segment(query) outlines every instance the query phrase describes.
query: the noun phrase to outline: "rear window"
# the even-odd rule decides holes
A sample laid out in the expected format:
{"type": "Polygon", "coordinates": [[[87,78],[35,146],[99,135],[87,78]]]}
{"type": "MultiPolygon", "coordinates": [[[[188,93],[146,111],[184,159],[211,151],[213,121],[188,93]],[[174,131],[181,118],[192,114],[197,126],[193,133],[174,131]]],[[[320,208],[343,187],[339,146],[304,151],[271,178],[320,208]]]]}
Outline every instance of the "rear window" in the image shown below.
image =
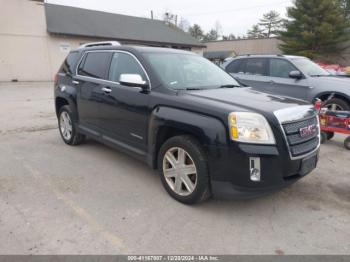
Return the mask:
{"type": "Polygon", "coordinates": [[[78,73],[79,75],[101,79],[106,79],[110,61],[111,55],[111,53],[107,52],[91,52],[86,54],[85,57],[82,62],[79,66],[78,73]]]}
{"type": "Polygon", "coordinates": [[[74,67],[77,61],[79,53],[77,52],[70,52],[64,62],[61,68],[61,72],[62,72],[69,75],[73,74],[74,67]]]}
{"type": "Polygon", "coordinates": [[[244,71],[243,64],[244,66],[243,59],[237,59],[239,60],[235,60],[229,64],[226,68],[226,71],[230,73],[243,73],[244,71]]]}

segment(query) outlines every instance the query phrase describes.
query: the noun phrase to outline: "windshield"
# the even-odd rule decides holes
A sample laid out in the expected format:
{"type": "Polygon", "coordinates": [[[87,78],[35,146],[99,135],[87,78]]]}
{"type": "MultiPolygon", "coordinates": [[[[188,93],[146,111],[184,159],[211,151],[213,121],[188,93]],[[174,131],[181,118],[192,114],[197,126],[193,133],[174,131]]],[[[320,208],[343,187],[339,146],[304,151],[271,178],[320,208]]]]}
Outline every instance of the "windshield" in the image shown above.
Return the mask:
{"type": "Polygon", "coordinates": [[[329,72],[328,72],[317,64],[308,59],[304,58],[300,58],[296,59],[293,59],[294,64],[303,72],[310,76],[326,76],[330,75],[329,72]]]}
{"type": "Polygon", "coordinates": [[[145,54],[151,65],[165,85],[169,88],[177,90],[186,89],[208,89],[224,87],[231,87],[240,86],[237,81],[233,79],[230,75],[208,60],[199,56],[190,54],[162,53],[149,53],[145,54]]]}

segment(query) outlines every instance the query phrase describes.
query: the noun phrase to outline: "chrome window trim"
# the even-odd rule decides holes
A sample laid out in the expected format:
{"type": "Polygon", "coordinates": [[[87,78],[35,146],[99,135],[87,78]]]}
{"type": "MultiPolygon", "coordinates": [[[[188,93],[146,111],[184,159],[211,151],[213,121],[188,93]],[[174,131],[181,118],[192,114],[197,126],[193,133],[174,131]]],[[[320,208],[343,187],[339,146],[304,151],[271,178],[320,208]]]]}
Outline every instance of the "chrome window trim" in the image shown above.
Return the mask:
{"type": "Polygon", "coordinates": [[[274,111],[274,114],[277,119],[279,123],[280,128],[284,138],[285,143],[289,152],[289,153],[291,160],[297,160],[305,158],[312,155],[319,150],[321,143],[321,130],[320,125],[319,118],[314,107],[312,106],[295,106],[297,107],[293,107],[280,110],[274,111]],[[318,139],[318,144],[316,148],[312,151],[306,154],[300,156],[294,157],[292,154],[291,148],[289,144],[287,136],[285,130],[284,132],[283,124],[290,124],[290,123],[302,121],[307,120],[312,118],[316,117],[317,121],[318,133],[317,137],[318,139]],[[306,113],[304,109],[309,109],[309,116],[300,116],[303,112],[306,113]],[[313,114],[310,113],[313,112],[313,114]]]}
{"type": "MultiPolygon", "coordinates": [[[[135,60],[140,66],[146,76],[148,84],[149,84],[149,88],[150,92],[152,88],[151,86],[151,82],[148,74],[144,67],[137,57],[133,54],[127,51],[121,50],[93,50],[89,51],[86,51],[79,60],[75,70],[75,75],[79,77],[89,79],[101,81],[108,83],[115,84],[123,86],[118,82],[108,80],[104,79],[101,79],[93,77],[83,76],[78,74],[78,70],[82,62],[89,52],[90,53],[107,53],[123,53],[129,55],[135,59],[135,60]]],[[[133,88],[141,90],[143,89],[139,87],[135,87],[125,86],[127,88],[133,88]]],[[[110,69],[110,64],[108,69],[108,73],[110,69]]]]}

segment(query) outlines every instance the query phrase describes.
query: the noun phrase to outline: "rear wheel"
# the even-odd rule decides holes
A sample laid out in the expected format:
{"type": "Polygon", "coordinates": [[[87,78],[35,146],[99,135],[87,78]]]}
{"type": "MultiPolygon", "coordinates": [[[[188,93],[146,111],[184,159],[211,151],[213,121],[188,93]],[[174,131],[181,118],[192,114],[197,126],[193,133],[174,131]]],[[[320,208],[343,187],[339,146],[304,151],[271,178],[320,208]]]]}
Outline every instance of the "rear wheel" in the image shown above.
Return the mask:
{"type": "Polygon", "coordinates": [[[335,111],[348,111],[350,110],[350,106],[345,100],[338,98],[333,98],[326,102],[327,103],[323,106],[330,110],[335,111]]]}
{"type": "Polygon", "coordinates": [[[83,142],[85,138],[85,136],[83,135],[78,133],[76,129],[76,125],[73,120],[73,115],[69,107],[70,106],[63,106],[60,110],[59,112],[58,119],[59,130],[62,138],[65,143],[69,145],[77,145],[83,142]]]}
{"type": "Polygon", "coordinates": [[[207,160],[205,152],[199,142],[190,136],[185,135],[171,138],[161,147],[158,157],[158,166],[160,173],[162,183],[168,193],[175,199],[180,202],[187,204],[194,204],[205,200],[210,197],[209,178],[209,172],[207,166],[207,160]]]}

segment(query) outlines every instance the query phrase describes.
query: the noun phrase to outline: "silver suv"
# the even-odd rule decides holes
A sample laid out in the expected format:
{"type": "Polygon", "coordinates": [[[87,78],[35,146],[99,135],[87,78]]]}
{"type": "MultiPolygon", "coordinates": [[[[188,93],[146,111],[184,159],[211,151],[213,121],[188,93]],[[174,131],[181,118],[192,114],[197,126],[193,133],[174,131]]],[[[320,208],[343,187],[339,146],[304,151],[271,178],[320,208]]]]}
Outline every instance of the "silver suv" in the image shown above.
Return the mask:
{"type": "Polygon", "coordinates": [[[245,55],[230,59],[223,64],[223,68],[242,84],[262,92],[302,99],[313,103],[317,97],[323,101],[327,100],[326,105],[329,109],[336,110],[350,110],[350,79],[337,77],[331,75],[325,70],[308,58],[299,56],[269,55],[245,55]]]}

